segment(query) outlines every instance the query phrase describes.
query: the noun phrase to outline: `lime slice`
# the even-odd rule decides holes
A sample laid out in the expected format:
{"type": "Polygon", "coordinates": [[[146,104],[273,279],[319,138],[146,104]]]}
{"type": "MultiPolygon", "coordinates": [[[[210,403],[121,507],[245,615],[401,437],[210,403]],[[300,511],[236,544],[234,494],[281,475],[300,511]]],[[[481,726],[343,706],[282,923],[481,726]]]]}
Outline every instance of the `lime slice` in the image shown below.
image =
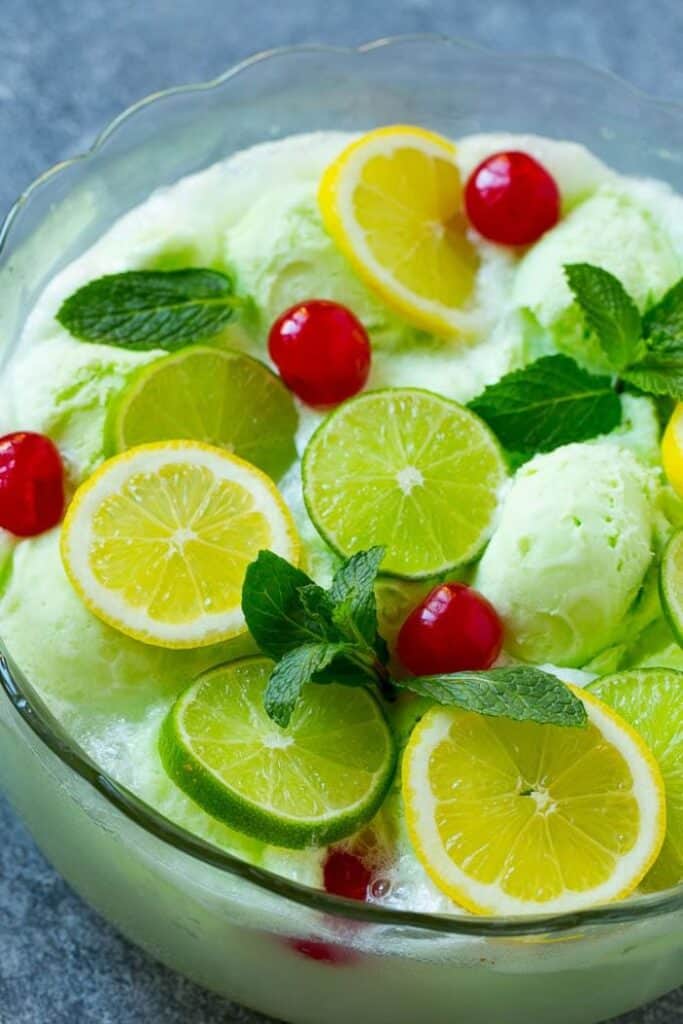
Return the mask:
{"type": "Polygon", "coordinates": [[[365,689],[332,685],[308,685],[287,729],[282,731],[267,715],[262,702],[272,663],[262,658],[251,658],[221,666],[203,675],[180,697],[165,720],[160,737],[160,752],[164,767],[174,782],[210,815],[237,830],[272,844],[293,848],[326,844],[352,834],[373,817],[385,798],[395,772],[396,754],[392,735],[377,700],[365,689]]]}
{"type": "Polygon", "coordinates": [[[667,834],[660,856],[641,886],[648,891],[660,890],[675,885],[683,880],[683,673],[668,669],[653,668],[625,671],[601,678],[590,685],[589,690],[616,710],[620,716],[633,726],[650,748],[659,764],[665,782],[667,810],[667,834]]]}
{"type": "Polygon", "coordinates": [[[278,377],[263,364],[241,353],[197,346],[192,346],[143,367],[130,380],[110,411],[105,429],[105,445],[110,455],[141,444],[170,440],[196,440],[220,447],[249,461],[275,479],[279,479],[297,456],[294,441],[298,418],[292,397],[278,377]]]}
{"type": "Polygon", "coordinates": [[[397,388],[365,393],[339,407],[321,424],[309,443],[303,459],[304,497],[309,514],[318,531],[336,551],[345,556],[373,545],[387,546],[382,572],[405,578],[426,578],[450,570],[477,557],[489,537],[501,487],[506,477],[506,466],[499,445],[487,426],[473,413],[454,402],[424,390],[397,388]]]}
{"type": "Polygon", "coordinates": [[[679,644],[683,645],[683,529],[674,534],[669,541],[661,557],[659,582],[662,606],[666,617],[679,644]]]}

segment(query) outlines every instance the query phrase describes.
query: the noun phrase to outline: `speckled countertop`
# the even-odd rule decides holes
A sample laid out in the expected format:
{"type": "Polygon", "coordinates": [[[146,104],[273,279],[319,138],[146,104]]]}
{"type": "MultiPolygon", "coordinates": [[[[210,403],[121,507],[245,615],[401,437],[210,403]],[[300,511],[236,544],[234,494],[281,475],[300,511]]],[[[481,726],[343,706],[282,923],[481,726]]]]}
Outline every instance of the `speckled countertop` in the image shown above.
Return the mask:
{"type": "MultiPolygon", "coordinates": [[[[434,31],[451,33],[501,49],[544,52],[574,56],[621,74],[635,84],[662,97],[683,101],[683,7],[678,0],[392,0],[332,0],[263,1],[246,5],[240,0],[0,0],[0,215],[30,180],[59,158],[78,152],[111,117],[141,96],[169,85],[212,77],[237,60],[263,48],[305,41],[356,43],[388,34],[434,31]]],[[[206,993],[163,968],[119,937],[76,897],[46,863],[7,804],[0,799],[0,1024],[257,1024],[265,1019],[206,993]]],[[[621,1024],[672,1024],[683,1021],[683,994],[679,992],[621,1019],[621,1024]]]]}

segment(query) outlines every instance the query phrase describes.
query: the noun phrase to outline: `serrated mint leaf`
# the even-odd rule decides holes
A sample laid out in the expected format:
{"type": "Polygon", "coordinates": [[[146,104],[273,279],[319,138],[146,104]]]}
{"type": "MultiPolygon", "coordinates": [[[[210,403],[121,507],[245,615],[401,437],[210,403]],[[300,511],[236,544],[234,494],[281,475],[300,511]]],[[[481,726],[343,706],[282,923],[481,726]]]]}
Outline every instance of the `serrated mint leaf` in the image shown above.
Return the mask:
{"type": "Polygon", "coordinates": [[[333,622],[350,638],[355,637],[374,649],[382,662],[388,661],[388,651],[384,642],[378,635],[377,605],[374,587],[382,560],[385,554],[385,547],[377,546],[365,551],[360,551],[347,560],[340,568],[335,575],[329,594],[333,604],[333,622]]]}
{"type": "Polygon", "coordinates": [[[648,311],[643,320],[644,338],[644,351],[639,358],[621,374],[625,381],[648,393],[677,400],[683,399],[683,278],[668,291],[660,301],[648,311]]]}
{"type": "Polygon", "coordinates": [[[453,675],[441,675],[402,680],[399,685],[423,696],[428,697],[441,704],[454,706],[484,715],[560,726],[575,727],[586,726],[587,715],[583,704],[568,687],[555,677],[532,666],[511,666],[479,672],[464,672],[453,675]]]}
{"type": "Polygon", "coordinates": [[[646,340],[647,350],[643,358],[622,373],[623,379],[644,391],[656,395],[665,395],[677,400],[683,400],[683,338],[679,341],[673,336],[658,334],[650,337],[646,340]]]}
{"type": "Polygon", "coordinates": [[[647,344],[650,339],[655,342],[665,339],[683,344],[683,278],[668,291],[660,301],[646,313],[643,319],[643,332],[647,344]]]}
{"type": "Polygon", "coordinates": [[[305,644],[286,653],[274,668],[268,682],[264,702],[266,713],[284,729],[289,723],[294,709],[304,686],[311,681],[316,673],[325,669],[344,649],[344,644],[305,644]]]}
{"type": "Polygon", "coordinates": [[[248,629],[262,652],[275,660],[302,644],[325,642],[329,639],[329,634],[321,620],[310,616],[301,598],[301,590],[311,588],[320,589],[305,573],[271,551],[261,551],[255,561],[248,566],[242,592],[242,608],[248,629]]]}
{"type": "Polygon", "coordinates": [[[568,356],[559,354],[542,357],[523,369],[511,372],[489,387],[469,404],[469,408],[486,421],[506,449],[519,455],[550,451],[565,444],[583,441],[611,431],[621,423],[622,405],[609,377],[591,375],[568,356]]]}
{"type": "Polygon", "coordinates": [[[139,351],[158,349],[173,351],[215,335],[229,322],[239,301],[235,296],[233,283],[227,275],[213,270],[197,268],[171,271],[133,271],[104,276],[83,286],[63,303],[57,314],[57,320],[75,337],[83,341],[117,346],[139,351]]]}
{"type": "Polygon", "coordinates": [[[565,265],[564,270],[570,288],[583,313],[586,324],[596,335],[609,362],[615,371],[624,368],[637,357],[642,333],[642,324],[639,310],[617,277],[600,267],[585,263],[565,265]]]}

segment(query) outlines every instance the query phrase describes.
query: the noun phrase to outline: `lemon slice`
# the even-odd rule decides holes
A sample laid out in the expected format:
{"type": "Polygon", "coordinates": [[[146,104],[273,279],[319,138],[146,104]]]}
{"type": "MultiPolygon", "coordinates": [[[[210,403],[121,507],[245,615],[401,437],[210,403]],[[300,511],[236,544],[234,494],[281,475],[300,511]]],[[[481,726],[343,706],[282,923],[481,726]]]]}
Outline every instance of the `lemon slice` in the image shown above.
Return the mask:
{"type": "Polygon", "coordinates": [[[663,436],[661,448],[662,462],[667,477],[672,486],[679,495],[683,495],[683,403],[678,403],[669,421],[663,436]]]}
{"type": "Polygon", "coordinates": [[[325,171],[319,189],[319,205],[326,229],[366,283],[400,314],[419,327],[441,334],[470,333],[476,326],[472,312],[467,309],[472,294],[479,260],[475,248],[468,239],[462,207],[462,184],[455,156],[455,146],[447,139],[418,127],[396,126],[374,130],[351,143],[325,171]]]}
{"type": "Polygon", "coordinates": [[[200,647],[235,636],[246,628],[241,608],[241,590],[247,566],[262,549],[269,549],[296,563],[299,547],[293,520],[272,481],[252,465],[220,449],[199,442],[177,441],[138,446],[106,462],[77,490],[63,524],[61,543],[62,557],[67,574],[85,604],[95,615],[124,633],[146,643],[171,648],[200,647]]]}
{"type": "Polygon", "coordinates": [[[432,708],[417,725],[406,748],[403,764],[403,790],[409,834],[418,857],[436,884],[456,902],[476,914],[526,914],[567,912],[625,897],[634,890],[656,859],[663,844],[666,821],[664,783],[656,761],[640,736],[608,707],[584,691],[573,690],[585,703],[589,721],[587,728],[567,728],[489,718],[456,709],[432,708]]]}

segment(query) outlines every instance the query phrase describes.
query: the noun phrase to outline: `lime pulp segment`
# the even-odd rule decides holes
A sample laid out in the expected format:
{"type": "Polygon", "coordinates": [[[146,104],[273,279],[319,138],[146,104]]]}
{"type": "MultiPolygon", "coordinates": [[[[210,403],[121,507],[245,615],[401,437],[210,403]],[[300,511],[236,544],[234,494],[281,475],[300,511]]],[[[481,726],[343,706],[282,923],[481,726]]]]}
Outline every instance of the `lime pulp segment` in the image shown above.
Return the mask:
{"type": "Polygon", "coordinates": [[[298,419],[293,399],[277,376],[257,360],[238,352],[199,346],[192,346],[143,367],[131,379],[110,411],[105,431],[106,446],[111,454],[142,444],[170,440],[198,440],[224,449],[254,464],[274,479],[279,479],[297,456],[294,441],[298,419]]]}
{"type": "Polygon", "coordinates": [[[159,751],[166,770],[175,783],[210,815],[237,830],[274,845],[296,848],[329,843],[354,833],[375,815],[384,799],[395,772],[396,754],[393,738],[378,702],[367,690],[336,685],[308,685],[287,729],[282,731],[265,713],[263,702],[272,662],[254,657],[222,666],[203,675],[178,699],[162,726],[159,751]]]}
{"type": "Polygon", "coordinates": [[[323,538],[343,556],[373,545],[386,545],[387,553],[382,568],[384,573],[407,578],[426,578],[453,569],[474,559],[488,540],[502,485],[507,473],[500,447],[486,425],[473,413],[454,402],[425,390],[397,388],[365,393],[339,407],[321,424],[309,443],[303,458],[304,496],[309,515],[323,538]]]}
{"type": "Polygon", "coordinates": [[[667,813],[667,832],[663,848],[658,859],[642,884],[647,891],[661,890],[677,884],[683,880],[683,673],[668,669],[653,668],[625,671],[598,679],[589,686],[590,691],[611,707],[637,731],[652,751],[661,769],[666,791],[667,813]]]}

